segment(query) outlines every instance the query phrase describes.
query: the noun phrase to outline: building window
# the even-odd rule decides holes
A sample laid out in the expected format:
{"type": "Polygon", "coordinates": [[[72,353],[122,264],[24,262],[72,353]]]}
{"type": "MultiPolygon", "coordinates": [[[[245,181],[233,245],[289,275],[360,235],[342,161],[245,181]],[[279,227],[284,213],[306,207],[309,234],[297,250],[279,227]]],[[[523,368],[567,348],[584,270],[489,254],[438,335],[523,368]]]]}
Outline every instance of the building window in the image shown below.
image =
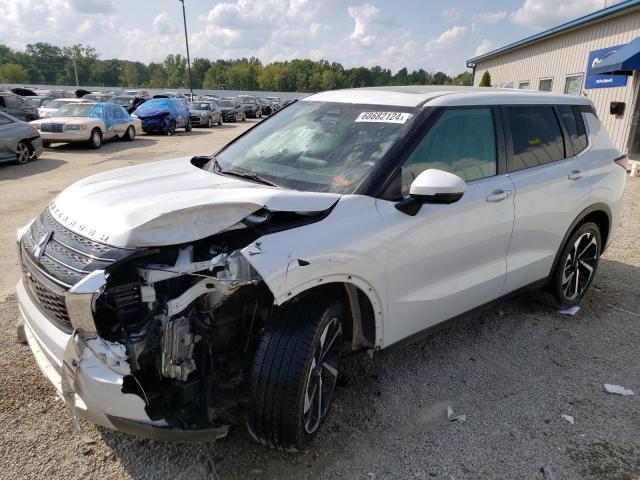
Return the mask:
{"type": "Polygon", "coordinates": [[[561,160],[565,158],[565,148],[563,134],[557,118],[551,106],[533,106],[529,107],[507,107],[508,120],[510,126],[513,151],[513,156],[507,160],[507,171],[512,172],[561,160]]]}
{"type": "Polygon", "coordinates": [[[530,81],[526,80],[528,81],[520,81],[518,84],[518,89],[529,90],[530,88],[530,81]]]}
{"type": "Polygon", "coordinates": [[[538,90],[541,91],[552,92],[553,80],[552,78],[541,78],[539,81],[539,85],[538,90]]]}
{"type": "Polygon", "coordinates": [[[580,74],[570,75],[566,76],[565,82],[564,93],[567,94],[579,96],[581,94],[582,86],[582,80],[583,76],[581,72],[580,74]]]}

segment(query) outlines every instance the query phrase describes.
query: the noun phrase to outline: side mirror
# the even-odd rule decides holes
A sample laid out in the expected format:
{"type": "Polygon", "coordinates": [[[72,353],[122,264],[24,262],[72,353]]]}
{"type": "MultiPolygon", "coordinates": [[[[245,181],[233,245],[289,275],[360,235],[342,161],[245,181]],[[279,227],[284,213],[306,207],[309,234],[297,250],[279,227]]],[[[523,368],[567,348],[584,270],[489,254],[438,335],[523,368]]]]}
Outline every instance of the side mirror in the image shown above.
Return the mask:
{"type": "Polygon", "coordinates": [[[441,170],[433,169],[427,169],[419,174],[412,183],[410,189],[409,196],[396,204],[395,208],[406,214],[413,216],[417,214],[421,206],[426,203],[437,204],[450,204],[459,200],[464,194],[466,188],[466,184],[464,180],[455,174],[441,170]]]}

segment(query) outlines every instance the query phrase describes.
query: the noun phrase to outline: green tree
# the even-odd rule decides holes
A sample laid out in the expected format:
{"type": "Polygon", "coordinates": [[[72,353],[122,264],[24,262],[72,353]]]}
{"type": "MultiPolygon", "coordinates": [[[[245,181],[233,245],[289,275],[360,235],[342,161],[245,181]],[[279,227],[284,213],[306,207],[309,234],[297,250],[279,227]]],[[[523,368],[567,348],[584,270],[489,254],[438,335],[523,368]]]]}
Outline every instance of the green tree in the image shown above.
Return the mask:
{"type": "Polygon", "coordinates": [[[433,84],[436,85],[449,85],[452,83],[452,79],[447,75],[444,73],[440,71],[439,71],[434,74],[433,79],[433,84]]]}
{"type": "Polygon", "coordinates": [[[195,58],[192,64],[192,88],[197,89],[203,88],[204,79],[207,72],[211,67],[211,61],[205,58],[195,58]]]}
{"type": "Polygon", "coordinates": [[[468,72],[463,72],[455,77],[454,82],[455,85],[465,86],[469,86],[472,85],[472,77],[470,73],[468,72]]]}
{"type": "Polygon", "coordinates": [[[148,67],[149,75],[149,79],[148,86],[154,88],[164,88],[167,84],[167,74],[165,69],[162,64],[154,63],[150,63],[148,67]]]}
{"type": "Polygon", "coordinates": [[[479,86],[484,87],[491,87],[491,77],[489,72],[487,69],[482,76],[479,86]]]}
{"type": "Polygon", "coordinates": [[[15,64],[11,63],[6,63],[0,66],[0,82],[4,83],[15,84],[20,84],[28,82],[28,75],[26,70],[20,65],[15,64]]]}
{"type": "Polygon", "coordinates": [[[180,87],[187,87],[186,72],[187,63],[186,58],[179,54],[175,55],[171,54],[165,58],[162,65],[164,68],[166,76],[166,86],[171,88],[180,87]]]}

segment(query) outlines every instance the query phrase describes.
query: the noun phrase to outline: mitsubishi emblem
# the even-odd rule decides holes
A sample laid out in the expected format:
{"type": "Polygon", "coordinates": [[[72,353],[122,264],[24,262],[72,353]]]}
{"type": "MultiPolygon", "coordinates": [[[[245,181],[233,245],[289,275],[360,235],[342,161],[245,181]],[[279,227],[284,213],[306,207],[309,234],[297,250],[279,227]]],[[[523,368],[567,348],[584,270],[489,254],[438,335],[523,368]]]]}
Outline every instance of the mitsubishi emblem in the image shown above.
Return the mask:
{"type": "Polygon", "coordinates": [[[36,261],[39,261],[43,255],[47,244],[53,235],[53,231],[49,231],[41,237],[37,244],[33,248],[32,253],[36,261]]]}

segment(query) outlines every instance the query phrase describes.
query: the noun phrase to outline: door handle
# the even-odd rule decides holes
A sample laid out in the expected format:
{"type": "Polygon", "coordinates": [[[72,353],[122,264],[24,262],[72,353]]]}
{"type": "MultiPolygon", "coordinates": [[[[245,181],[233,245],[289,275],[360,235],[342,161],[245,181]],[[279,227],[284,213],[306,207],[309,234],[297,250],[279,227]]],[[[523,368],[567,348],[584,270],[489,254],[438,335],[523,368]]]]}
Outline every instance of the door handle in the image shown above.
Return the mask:
{"type": "Polygon", "coordinates": [[[490,202],[494,203],[499,202],[508,198],[514,193],[510,190],[505,190],[497,189],[499,190],[495,190],[486,198],[488,202],[490,202]]]}
{"type": "Polygon", "coordinates": [[[585,175],[585,173],[577,169],[575,169],[568,175],[568,179],[571,180],[578,180],[584,177],[585,175]]]}

